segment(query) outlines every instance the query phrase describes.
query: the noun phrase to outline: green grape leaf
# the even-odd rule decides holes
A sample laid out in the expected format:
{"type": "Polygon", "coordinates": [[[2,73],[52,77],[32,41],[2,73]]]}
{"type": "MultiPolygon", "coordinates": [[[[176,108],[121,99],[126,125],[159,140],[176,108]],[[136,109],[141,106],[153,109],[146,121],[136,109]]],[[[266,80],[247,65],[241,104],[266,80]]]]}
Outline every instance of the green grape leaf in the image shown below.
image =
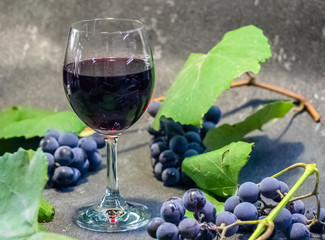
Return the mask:
{"type": "Polygon", "coordinates": [[[80,133],[86,126],[77,116],[74,112],[69,111],[59,112],[54,112],[37,109],[21,107],[12,107],[12,108],[4,110],[0,112],[0,139],[3,138],[5,139],[17,137],[24,137],[27,139],[34,137],[39,137],[44,136],[48,129],[57,129],[63,132],[69,131],[76,133],[80,133]]]}
{"type": "Polygon", "coordinates": [[[20,148],[17,152],[13,154],[7,153],[0,157],[0,224],[0,239],[12,240],[23,239],[31,239],[36,240],[41,239],[71,239],[69,238],[60,238],[61,234],[56,238],[54,234],[38,232],[42,230],[38,222],[38,214],[40,207],[43,189],[48,179],[47,176],[47,166],[48,164],[45,155],[40,148],[35,152],[30,150],[26,151],[20,148]]]}
{"type": "Polygon", "coordinates": [[[261,30],[254,26],[247,26],[236,30],[226,33],[223,38],[211,51],[206,54],[191,54],[168,91],[164,100],[156,116],[152,126],[153,129],[159,130],[159,121],[161,116],[170,117],[183,124],[191,124],[201,126],[201,120],[204,115],[224,90],[229,89],[233,80],[246,72],[250,71],[257,74],[260,70],[260,66],[259,62],[263,62],[271,56],[270,47],[266,38],[261,30]]]}
{"type": "Polygon", "coordinates": [[[238,176],[241,169],[247,162],[249,158],[249,153],[251,152],[253,144],[242,142],[235,142],[217,150],[184,159],[182,163],[182,171],[192,179],[197,184],[199,188],[221,197],[228,197],[234,194],[237,188],[238,182],[238,176]]]}
{"type": "Polygon", "coordinates": [[[277,118],[281,118],[285,116],[290,110],[294,106],[293,102],[289,101],[275,101],[268,104],[264,107],[247,118],[243,121],[235,124],[234,125],[224,124],[214,129],[209,130],[203,142],[208,150],[213,150],[218,149],[233,142],[235,142],[243,139],[246,135],[254,130],[261,130],[262,126],[271,120],[277,118]]]}
{"type": "Polygon", "coordinates": [[[42,199],[40,203],[40,206],[38,214],[38,222],[48,222],[52,221],[53,218],[55,213],[55,210],[51,203],[47,202],[46,200],[42,199]]]}

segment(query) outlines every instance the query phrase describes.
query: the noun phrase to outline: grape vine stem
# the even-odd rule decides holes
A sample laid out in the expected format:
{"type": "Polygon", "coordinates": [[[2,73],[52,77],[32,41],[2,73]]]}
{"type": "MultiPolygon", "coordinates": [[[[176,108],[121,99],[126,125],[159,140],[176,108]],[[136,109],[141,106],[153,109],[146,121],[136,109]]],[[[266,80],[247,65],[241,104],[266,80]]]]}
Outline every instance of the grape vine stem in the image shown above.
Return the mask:
{"type": "MultiPolygon", "coordinates": [[[[303,96],[288,90],[275,86],[261,82],[257,82],[255,77],[250,74],[251,73],[246,72],[247,79],[238,81],[232,83],[231,88],[246,86],[251,86],[264,89],[281,94],[294,99],[301,105],[303,109],[307,111],[311,116],[315,122],[320,122],[321,119],[319,114],[318,113],[309,101],[304,97],[303,96]]],[[[152,101],[164,101],[165,97],[160,97],[152,99],[152,101]]]]}

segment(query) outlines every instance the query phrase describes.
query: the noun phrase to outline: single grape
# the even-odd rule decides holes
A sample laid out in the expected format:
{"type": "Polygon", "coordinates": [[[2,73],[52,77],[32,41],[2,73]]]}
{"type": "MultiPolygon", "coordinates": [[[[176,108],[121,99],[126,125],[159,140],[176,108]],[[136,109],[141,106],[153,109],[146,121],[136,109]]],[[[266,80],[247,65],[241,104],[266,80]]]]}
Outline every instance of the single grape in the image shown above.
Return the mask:
{"type": "Polygon", "coordinates": [[[163,182],[164,186],[171,186],[175,185],[179,182],[180,178],[180,174],[178,169],[174,168],[167,168],[162,171],[161,178],[163,182]]]}
{"type": "Polygon", "coordinates": [[[46,157],[48,164],[48,174],[52,174],[54,170],[55,166],[54,163],[55,165],[54,156],[52,154],[45,152],[46,157]]]}
{"type": "Polygon", "coordinates": [[[202,125],[201,131],[201,135],[203,139],[204,137],[210,129],[212,129],[216,128],[216,124],[214,122],[208,121],[204,121],[202,125]]]}
{"type": "MultiPolygon", "coordinates": [[[[237,218],[233,213],[226,211],[219,213],[216,218],[216,225],[219,226],[224,223],[226,226],[232,224],[237,221],[237,218]]],[[[229,237],[233,235],[238,232],[239,226],[237,225],[235,225],[228,229],[225,235],[227,237],[229,237]]]]}
{"type": "Polygon", "coordinates": [[[53,175],[52,180],[58,187],[65,187],[71,184],[73,180],[74,174],[73,170],[69,167],[63,166],[56,168],[53,175]]]}
{"type": "Polygon", "coordinates": [[[204,207],[206,203],[206,199],[204,193],[198,189],[192,188],[194,189],[190,189],[185,192],[182,198],[184,205],[186,209],[192,212],[196,212],[200,210],[204,207]]]}
{"type": "Polygon", "coordinates": [[[273,199],[278,195],[277,190],[280,190],[280,184],[278,180],[272,177],[267,177],[262,180],[260,184],[260,188],[259,188],[262,195],[267,198],[272,199],[273,199]]]}
{"type": "Polygon", "coordinates": [[[66,132],[61,134],[58,140],[59,145],[62,146],[68,146],[72,148],[77,147],[78,145],[78,138],[74,133],[70,132],[66,132]]]}
{"type": "Polygon", "coordinates": [[[150,148],[151,152],[151,156],[154,158],[158,158],[159,156],[163,151],[167,149],[167,144],[164,142],[155,142],[157,143],[153,143],[150,148]]]}
{"type": "Polygon", "coordinates": [[[185,212],[184,210],[184,206],[179,203],[179,202],[171,200],[171,201],[165,201],[161,207],[160,212],[161,217],[167,222],[178,224],[180,221],[184,216],[185,212]]]}
{"type": "Polygon", "coordinates": [[[238,193],[238,197],[239,197],[241,201],[246,202],[255,203],[259,198],[259,193],[260,195],[259,188],[255,183],[251,182],[244,182],[239,188],[238,193]]]}
{"type": "MultiPolygon", "coordinates": [[[[324,228],[323,224],[319,223],[321,222],[317,222],[310,226],[310,231],[316,233],[322,232],[324,228]]],[[[306,216],[308,220],[311,220],[315,217],[313,216],[317,216],[317,207],[312,207],[314,208],[309,209],[305,212],[305,216],[306,216]]],[[[325,210],[324,208],[320,208],[320,215],[319,217],[320,221],[324,222],[325,220],[325,210]]]]}
{"type": "Polygon", "coordinates": [[[156,179],[161,181],[163,179],[161,178],[162,172],[164,169],[163,165],[159,162],[155,165],[154,170],[154,174],[156,179]]]}
{"type": "Polygon", "coordinates": [[[90,166],[89,161],[90,160],[86,159],[84,164],[82,168],[83,169],[80,169],[81,174],[83,174],[87,173],[89,169],[89,164],[90,166]]]}
{"type": "Polygon", "coordinates": [[[195,219],[202,223],[203,222],[210,222],[215,223],[216,219],[216,209],[215,207],[210,201],[206,200],[206,203],[203,208],[199,210],[194,212],[194,215],[195,219]]]}
{"type": "Polygon", "coordinates": [[[106,145],[106,144],[104,136],[96,132],[97,133],[92,134],[90,137],[95,140],[96,144],[97,144],[97,148],[99,148],[100,149],[105,147],[106,145]]]}
{"type": "Polygon", "coordinates": [[[188,147],[188,143],[187,139],[183,136],[179,135],[176,135],[170,140],[169,144],[169,148],[176,153],[180,154],[184,153],[187,149],[188,147]]]}
{"type": "Polygon", "coordinates": [[[286,205],[286,207],[292,214],[297,213],[304,214],[305,212],[305,206],[302,200],[296,200],[298,201],[290,202],[286,205]]]}
{"type": "Polygon", "coordinates": [[[307,225],[307,220],[306,216],[298,213],[294,213],[293,215],[292,213],[292,223],[298,223],[298,222],[303,224],[306,225],[307,225]]]}
{"type": "Polygon", "coordinates": [[[184,158],[195,156],[199,154],[198,152],[192,149],[188,149],[184,154],[184,158]]]}
{"type": "Polygon", "coordinates": [[[181,170],[181,180],[185,185],[190,186],[194,186],[195,184],[195,182],[188,176],[183,172],[181,170]]]}
{"type": "Polygon", "coordinates": [[[148,112],[150,116],[155,117],[161,105],[161,101],[151,101],[149,104],[147,110],[148,108],[148,112]]]}
{"type": "Polygon", "coordinates": [[[213,123],[217,124],[220,120],[221,116],[221,112],[219,107],[215,106],[212,106],[204,116],[204,120],[213,122],[213,123]]]}
{"type": "Polygon", "coordinates": [[[203,148],[202,144],[196,142],[192,142],[188,144],[188,150],[191,149],[196,151],[200,154],[204,152],[204,146],[203,148]]]}
{"type": "Polygon", "coordinates": [[[56,139],[57,141],[58,139],[59,138],[61,133],[59,133],[61,132],[55,129],[51,129],[47,131],[46,136],[52,137],[56,139]]]}
{"type": "Polygon", "coordinates": [[[73,178],[70,184],[72,185],[76,185],[81,177],[81,172],[76,168],[71,168],[73,172],[73,178]]]}
{"type": "Polygon", "coordinates": [[[156,158],[151,158],[151,161],[150,161],[153,168],[155,167],[155,165],[160,161],[156,158]]]}
{"type": "Polygon", "coordinates": [[[189,143],[192,142],[202,143],[202,141],[201,137],[199,133],[192,131],[188,131],[190,132],[186,132],[184,135],[187,140],[189,143]]]}
{"type": "Polygon", "coordinates": [[[73,158],[70,167],[76,168],[81,171],[84,165],[85,161],[87,157],[87,156],[83,149],[79,148],[73,148],[72,150],[73,154],[73,158]]]}
{"type": "Polygon", "coordinates": [[[179,240],[179,238],[178,233],[179,235],[178,229],[175,225],[169,222],[164,222],[166,223],[163,223],[158,227],[156,235],[158,240],[179,240]]]}
{"type": "Polygon", "coordinates": [[[89,166],[89,170],[93,170],[91,171],[98,170],[100,168],[102,161],[102,157],[100,153],[99,152],[95,152],[93,153],[89,155],[88,154],[89,166]]]}
{"type": "Polygon", "coordinates": [[[83,149],[87,154],[88,155],[90,155],[97,151],[97,145],[96,141],[92,138],[88,137],[84,138],[82,138],[84,139],[80,141],[79,147],[83,149]]]}
{"type": "MultiPolygon", "coordinates": [[[[289,188],[287,184],[285,182],[281,181],[279,181],[280,187],[280,191],[283,196],[284,196],[289,192],[289,188]]],[[[276,197],[273,200],[276,202],[280,202],[282,200],[281,196],[277,193],[276,197]]]]}
{"type": "Polygon", "coordinates": [[[194,132],[199,133],[200,129],[196,126],[192,125],[183,125],[183,128],[185,132],[190,132],[190,131],[194,132]]]}
{"type": "Polygon", "coordinates": [[[71,148],[68,146],[59,146],[61,147],[57,148],[54,154],[54,158],[56,162],[60,164],[62,166],[68,166],[72,163],[74,155],[71,148]]]}
{"type": "Polygon", "coordinates": [[[256,208],[252,203],[246,202],[242,202],[236,206],[234,210],[234,214],[238,219],[243,221],[256,220],[258,219],[258,212],[256,208]]]}
{"type": "Polygon", "coordinates": [[[230,197],[225,201],[224,206],[224,210],[229,212],[233,213],[233,212],[235,208],[240,202],[240,200],[238,196],[234,196],[230,197]]]}
{"type": "Polygon", "coordinates": [[[162,219],[164,218],[158,217],[154,217],[156,218],[152,218],[148,224],[147,229],[148,234],[153,238],[157,238],[157,236],[156,234],[158,227],[162,224],[166,222],[162,219]]]}
{"type": "Polygon", "coordinates": [[[45,137],[41,139],[39,146],[41,147],[44,152],[48,152],[49,153],[54,154],[55,150],[59,147],[59,144],[55,138],[49,136],[45,136],[45,137]]]}
{"type": "Polygon", "coordinates": [[[162,164],[164,168],[170,167],[174,167],[178,162],[178,156],[171,150],[164,150],[159,156],[159,162],[162,164]]]}
{"type": "Polygon", "coordinates": [[[199,232],[200,231],[200,227],[198,222],[194,219],[189,218],[185,218],[179,223],[178,228],[179,232],[183,238],[193,239],[199,232]]]}
{"type": "Polygon", "coordinates": [[[289,234],[290,240],[309,240],[310,238],[310,232],[309,230],[304,224],[300,223],[294,223],[291,227],[289,231],[289,234]]]}
{"type": "Polygon", "coordinates": [[[292,223],[292,215],[288,209],[284,208],[278,213],[279,214],[275,217],[274,221],[275,229],[282,231],[284,231],[288,229],[292,223]]]}

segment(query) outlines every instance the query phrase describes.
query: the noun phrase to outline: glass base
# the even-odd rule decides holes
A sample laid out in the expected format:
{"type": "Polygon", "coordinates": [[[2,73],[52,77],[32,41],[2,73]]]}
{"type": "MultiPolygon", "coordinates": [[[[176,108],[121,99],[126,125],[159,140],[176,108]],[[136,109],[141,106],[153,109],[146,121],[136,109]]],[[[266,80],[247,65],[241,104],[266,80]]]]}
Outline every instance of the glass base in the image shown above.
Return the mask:
{"type": "Polygon", "coordinates": [[[146,206],[136,203],[130,202],[126,202],[123,207],[115,208],[109,208],[101,206],[101,204],[96,204],[89,206],[84,207],[77,210],[74,216],[74,222],[81,227],[91,231],[104,232],[121,232],[136,229],[141,227],[145,225],[149,222],[151,215],[150,211],[146,206]]]}

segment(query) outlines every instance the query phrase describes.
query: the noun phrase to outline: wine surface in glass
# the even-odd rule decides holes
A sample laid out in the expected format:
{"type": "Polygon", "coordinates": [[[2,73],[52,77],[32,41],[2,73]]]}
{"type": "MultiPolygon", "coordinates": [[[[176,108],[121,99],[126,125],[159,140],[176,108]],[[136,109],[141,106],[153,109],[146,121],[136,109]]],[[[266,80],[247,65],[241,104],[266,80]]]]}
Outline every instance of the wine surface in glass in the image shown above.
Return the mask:
{"type": "Polygon", "coordinates": [[[85,122],[91,128],[103,134],[117,134],[133,125],[140,117],[146,109],[149,101],[151,97],[154,85],[154,73],[153,69],[148,62],[139,59],[119,58],[101,58],[99,59],[92,59],[66,64],[63,69],[63,80],[65,92],[72,107],[81,120],[85,122]]]}

